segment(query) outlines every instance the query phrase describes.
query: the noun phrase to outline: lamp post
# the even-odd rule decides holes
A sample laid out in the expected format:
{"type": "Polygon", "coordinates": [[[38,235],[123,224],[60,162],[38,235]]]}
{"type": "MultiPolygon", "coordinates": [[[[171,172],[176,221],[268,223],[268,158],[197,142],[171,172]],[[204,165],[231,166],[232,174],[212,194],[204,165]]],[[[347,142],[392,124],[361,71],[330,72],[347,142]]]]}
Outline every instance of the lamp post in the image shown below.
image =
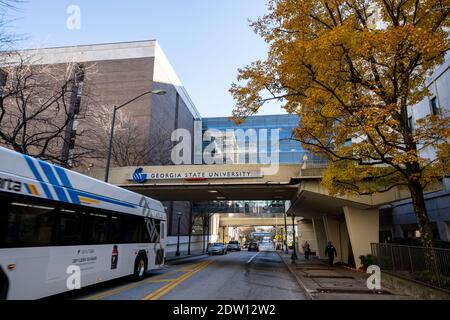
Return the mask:
{"type": "Polygon", "coordinates": [[[289,254],[287,240],[287,215],[285,211],[284,215],[285,231],[286,235],[285,239],[283,239],[285,246],[285,253],[288,254],[289,254]]]}
{"type": "Polygon", "coordinates": [[[114,133],[116,117],[117,111],[131,103],[137,100],[146,95],[152,94],[159,95],[165,95],[167,91],[161,90],[152,90],[154,91],[149,91],[142,94],[134,98],[119,106],[114,106],[113,116],[110,134],[110,138],[108,152],[106,167],[105,178],[105,182],[109,182],[109,175],[112,152],[112,149],[114,133]]]}
{"type": "Polygon", "coordinates": [[[299,259],[298,258],[296,251],[296,241],[295,224],[295,215],[293,215],[292,218],[293,237],[293,252],[291,257],[292,263],[296,263],[294,262],[299,259]]]}
{"type": "Polygon", "coordinates": [[[178,222],[177,239],[177,248],[176,255],[177,257],[180,256],[180,232],[181,220],[182,212],[179,212],[177,213],[178,217],[178,222]]]}

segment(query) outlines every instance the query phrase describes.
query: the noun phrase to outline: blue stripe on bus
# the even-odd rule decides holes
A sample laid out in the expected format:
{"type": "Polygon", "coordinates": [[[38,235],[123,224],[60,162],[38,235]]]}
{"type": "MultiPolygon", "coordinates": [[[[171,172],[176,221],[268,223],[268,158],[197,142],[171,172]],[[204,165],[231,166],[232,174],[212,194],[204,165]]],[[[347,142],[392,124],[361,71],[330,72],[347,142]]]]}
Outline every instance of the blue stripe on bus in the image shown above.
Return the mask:
{"type": "Polygon", "coordinates": [[[24,183],[25,186],[29,194],[33,194],[30,189],[27,183],[24,183]]]}
{"type": "Polygon", "coordinates": [[[48,187],[43,180],[41,176],[34,163],[33,164],[33,160],[31,157],[24,155],[24,157],[29,167],[37,180],[39,181],[42,188],[48,199],[53,200],[53,197],[48,187]]]}
{"type": "Polygon", "coordinates": [[[52,166],[47,163],[40,161],[39,163],[45,174],[50,183],[51,184],[52,184],[59,200],[65,202],[69,202],[67,197],[64,191],[61,187],[55,175],[52,170],[52,166]]]}
{"type": "Polygon", "coordinates": [[[56,166],[55,169],[61,181],[63,186],[67,188],[73,188],[71,183],[64,169],[56,166]]]}
{"type": "Polygon", "coordinates": [[[136,208],[136,206],[128,203],[116,200],[111,199],[106,197],[99,196],[84,192],[78,191],[75,192],[80,196],[89,198],[95,200],[97,200],[105,202],[122,206],[130,208],[136,208]]]}
{"type": "Polygon", "coordinates": [[[77,193],[73,189],[72,185],[64,169],[60,167],[55,166],[55,170],[60,179],[62,184],[66,189],[70,197],[72,202],[75,204],[80,204],[80,202],[77,193]]]}
{"type": "MultiPolygon", "coordinates": [[[[86,192],[79,191],[74,189],[66,173],[62,168],[55,166],[55,170],[60,179],[63,186],[67,188],[66,190],[68,193],[72,201],[72,203],[80,205],[81,203],[78,196],[86,197],[91,199],[96,200],[129,208],[136,208],[136,206],[129,203],[111,199],[106,197],[94,195],[86,192]]],[[[51,165],[41,161],[39,161],[41,167],[49,180],[50,183],[54,185],[57,194],[61,201],[69,202],[55,175],[51,169],[52,167],[51,165]]],[[[40,183],[48,199],[53,200],[53,196],[52,196],[48,187],[45,183],[35,165],[31,157],[24,156],[31,170],[37,179],[40,183]]]]}

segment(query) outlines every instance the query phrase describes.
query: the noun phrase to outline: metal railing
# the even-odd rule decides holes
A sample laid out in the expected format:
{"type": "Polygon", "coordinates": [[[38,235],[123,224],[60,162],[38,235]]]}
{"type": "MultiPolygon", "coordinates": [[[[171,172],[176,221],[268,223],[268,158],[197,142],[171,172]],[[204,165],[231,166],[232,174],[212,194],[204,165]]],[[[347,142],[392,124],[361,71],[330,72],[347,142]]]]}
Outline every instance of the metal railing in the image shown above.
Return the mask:
{"type": "Polygon", "coordinates": [[[430,248],[389,244],[380,244],[376,243],[371,245],[372,253],[374,260],[374,264],[378,265],[382,271],[386,271],[410,278],[416,281],[438,288],[450,291],[450,249],[430,248]]]}

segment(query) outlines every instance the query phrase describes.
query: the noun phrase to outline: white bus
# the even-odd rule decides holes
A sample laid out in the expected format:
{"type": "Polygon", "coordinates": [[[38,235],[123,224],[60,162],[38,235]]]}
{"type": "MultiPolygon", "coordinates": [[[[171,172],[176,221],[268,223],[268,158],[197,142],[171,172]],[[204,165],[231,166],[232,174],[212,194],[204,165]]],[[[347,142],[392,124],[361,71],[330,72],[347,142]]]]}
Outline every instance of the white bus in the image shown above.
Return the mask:
{"type": "Polygon", "coordinates": [[[73,289],[78,283],[83,287],[133,274],[137,280],[142,279],[146,271],[163,266],[165,258],[166,214],[161,203],[149,198],[4,148],[0,147],[0,300],[37,299],[62,293],[73,289]]]}

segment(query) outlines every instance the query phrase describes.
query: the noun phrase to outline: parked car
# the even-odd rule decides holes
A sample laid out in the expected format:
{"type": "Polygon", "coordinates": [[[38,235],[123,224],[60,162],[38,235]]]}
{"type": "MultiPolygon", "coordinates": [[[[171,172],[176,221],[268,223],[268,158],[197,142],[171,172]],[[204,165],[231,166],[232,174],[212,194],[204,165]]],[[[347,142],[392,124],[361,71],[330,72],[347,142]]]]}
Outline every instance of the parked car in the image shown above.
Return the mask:
{"type": "Polygon", "coordinates": [[[258,243],[254,242],[253,242],[251,243],[250,243],[248,247],[248,251],[255,251],[259,252],[259,247],[258,243]]]}
{"type": "Polygon", "coordinates": [[[241,251],[240,243],[237,241],[230,241],[228,245],[227,246],[227,251],[241,251]]]}
{"type": "Polygon", "coordinates": [[[218,254],[223,255],[227,254],[227,250],[224,244],[222,243],[212,243],[208,248],[208,255],[213,255],[218,254]]]}

